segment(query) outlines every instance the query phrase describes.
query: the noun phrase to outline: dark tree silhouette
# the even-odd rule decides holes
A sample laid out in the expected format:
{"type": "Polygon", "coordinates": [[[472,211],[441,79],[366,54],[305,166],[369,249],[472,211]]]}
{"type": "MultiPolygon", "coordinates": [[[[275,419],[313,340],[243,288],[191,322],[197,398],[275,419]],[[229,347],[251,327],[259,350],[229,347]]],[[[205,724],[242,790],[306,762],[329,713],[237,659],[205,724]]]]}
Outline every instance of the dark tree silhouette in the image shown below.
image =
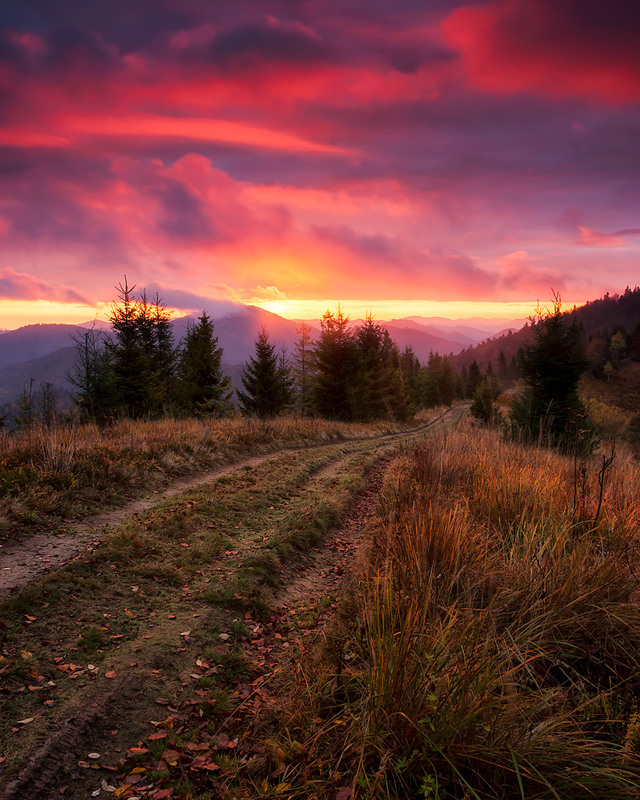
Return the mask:
{"type": "Polygon", "coordinates": [[[326,311],[321,321],[321,333],[315,348],[316,375],[315,392],[315,405],[320,416],[334,419],[349,420],[353,419],[356,403],[358,364],[358,352],[355,340],[349,329],[349,319],[338,305],[336,312],[326,311]]]}
{"type": "Polygon", "coordinates": [[[218,338],[214,334],[214,324],[204,310],[197,322],[188,326],[180,350],[178,367],[180,400],[182,409],[188,413],[194,413],[198,415],[224,415],[231,412],[231,379],[224,375],[221,368],[222,348],[218,346],[218,338]]]}
{"type": "Polygon", "coordinates": [[[588,364],[578,328],[574,320],[570,325],[562,314],[560,296],[555,294],[552,309],[536,309],[536,317],[532,319],[533,340],[522,348],[521,373],[527,387],[513,402],[511,410],[511,420],[515,429],[526,438],[565,447],[574,439],[577,428],[585,429],[585,409],[577,394],[579,381],[588,364]]]}
{"type": "Polygon", "coordinates": [[[251,357],[245,366],[241,379],[244,391],[238,391],[242,412],[250,416],[256,416],[263,419],[275,416],[282,410],[285,401],[282,390],[282,378],[278,357],[275,353],[275,346],[270,342],[266,330],[262,328],[255,343],[255,355],[251,357]]]}

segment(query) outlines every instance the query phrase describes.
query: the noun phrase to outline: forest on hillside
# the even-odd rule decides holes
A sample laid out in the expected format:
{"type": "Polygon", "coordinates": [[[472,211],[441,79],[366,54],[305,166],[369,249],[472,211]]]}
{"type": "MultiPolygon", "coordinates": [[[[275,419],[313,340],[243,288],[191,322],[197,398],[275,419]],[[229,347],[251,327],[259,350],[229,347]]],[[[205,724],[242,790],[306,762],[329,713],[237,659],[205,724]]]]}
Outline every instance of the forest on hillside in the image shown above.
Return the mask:
{"type": "Polygon", "coordinates": [[[5,413],[0,422],[22,430],[36,424],[46,427],[76,420],[105,424],[121,418],[140,419],[199,416],[271,418],[282,414],[362,422],[380,419],[406,421],[418,411],[469,398],[473,414],[483,422],[495,421],[496,399],[527,374],[526,360],[536,334],[536,326],[543,318],[556,317],[562,330],[575,332],[579,373],[588,370],[596,380],[608,381],[629,362],[640,361],[640,289],[627,289],[622,295],[609,295],[562,314],[559,296],[551,309],[541,309],[522,330],[488,340],[455,356],[432,352],[423,364],[409,346],[400,351],[385,327],[371,316],[354,326],[340,307],[323,315],[319,336],[305,323],[299,323],[294,350],[277,349],[264,327],[255,341],[253,355],[246,361],[235,389],[223,369],[223,355],[212,319],[205,312],[187,326],[183,338],[176,342],[169,311],[158,297],[149,299],[144,290],[137,295],[125,279],[111,308],[109,333],[99,329],[86,330],[76,337],[74,368],[69,377],[75,389],[73,413],[65,419],[59,410],[56,386],[50,383],[25,385],[12,414],[5,413]]]}

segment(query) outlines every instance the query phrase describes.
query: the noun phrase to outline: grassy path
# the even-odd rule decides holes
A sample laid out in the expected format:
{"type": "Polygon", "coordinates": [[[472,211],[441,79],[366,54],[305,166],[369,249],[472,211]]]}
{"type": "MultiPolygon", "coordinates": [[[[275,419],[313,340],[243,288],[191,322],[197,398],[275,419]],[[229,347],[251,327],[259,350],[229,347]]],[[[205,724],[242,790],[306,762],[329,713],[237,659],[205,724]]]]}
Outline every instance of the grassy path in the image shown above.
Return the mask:
{"type": "MultiPolygon", "coordinates": [[[[78,521],[58,523],[48,530],[31,535],[18,541],[0,545],[0,596],[26,585],[42,574],[59,567],[85,550],[97,545],[110,528],[117,526],[133,516],[145,513],[172,497],[180,495],[191,489],[213,482],[249,467],[258,466],[276,455],[289,451],[320,449],[329,451],[348,445],[348,440],[343,440],[338,444],[312,444],[302,448],[298,446],[254,456],[196,473],[188,478],[179,480],[161,489],[156,489],[150,494],[131,500],[121,507],[82,518],[78,521]]],[[[437,421],[439,417],[410,431],[377,434],[352,439],[357,449],[363,441],[387,441],[410,435],[420,435],[437,421]]]]}
{"type": "MultiPolygon", "coordinates": [[[[262,456],[200,485],[166,494],[158,503],[122,521],[72,561],[2,601],[0,608],[0,741],[0,786],[7,797],[49,797],[62,787],[64,797],[84,797],[87,786],[100,774],[107,785],[133,743],[149,734],[150,721],[161,722],[175,703],[187,703],[213,731],[234,706],[238,682],[253,673],[242,646],[256,640],[255,629],[276,624],[279,592],[294,585],[306,553],[320,552],[324,534],[344,517],[378,463],[407,444],[429,434],[427,426],[404,433],[262,456]]],[[[130,787],[139,786],[135,774],[149,779],[145,769],[132,775],[130,787]]],[[[116,796],[136,796],[134,791],[116,796]]]]}

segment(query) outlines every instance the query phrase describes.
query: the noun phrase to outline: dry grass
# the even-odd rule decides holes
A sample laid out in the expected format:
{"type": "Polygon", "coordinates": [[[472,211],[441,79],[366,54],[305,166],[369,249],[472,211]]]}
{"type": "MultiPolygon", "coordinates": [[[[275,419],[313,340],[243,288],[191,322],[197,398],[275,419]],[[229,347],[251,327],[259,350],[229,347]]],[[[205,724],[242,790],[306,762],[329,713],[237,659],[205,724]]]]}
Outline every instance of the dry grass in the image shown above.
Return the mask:
{"type": "Polygon", "coordinates": [[[241,420],[165,420],[150,422],[121,421],[105,429],[90,425],[48,431],[36,428],[22,433],[9,434],[0,432],[0,536],[7,538],[43,524],[117,504],[165,484],[173,479],[238,459],[248,453],[266,453],[285,448],[327,443],[355,438],[369,438],[399,426],[363,425],[283,418],[271,421],[241,420]]]}
{"type": "Polygon", "coordinates": [[[329,665],[330,673],[307,674],[309,713],[295,713],[289,725],[299,738],[302,729],[318,755],[310,764],[299,764],[287,796],[334,797],[338,787],[350,786],[355,798],[630,798],[639,796],[640,613],[637,602],[639,588],[640,468],[620,456],[608,472],[599,518],[598,458],[576,473],[574,461],[550,452],[503,442],[491,431],[458,431],[444,441],[429,443],[397,461],[387,477],[381,516],[358,591],[337,662],[329,665]]]}

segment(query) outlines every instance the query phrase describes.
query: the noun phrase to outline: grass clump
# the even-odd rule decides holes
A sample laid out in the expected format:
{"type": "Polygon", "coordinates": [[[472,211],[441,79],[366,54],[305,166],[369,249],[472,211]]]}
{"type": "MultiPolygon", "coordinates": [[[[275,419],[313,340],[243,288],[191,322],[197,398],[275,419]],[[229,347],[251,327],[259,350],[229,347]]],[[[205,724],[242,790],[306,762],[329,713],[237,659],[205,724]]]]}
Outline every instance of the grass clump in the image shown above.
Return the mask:
{"type": "Polygon", "coordinates": [[[327,674],[309,682],[307,712],[295,712],[291,730],[304,728],[318,757],[299,767],[300,779],[320,797],[332,797],[340,787],[349,786],[355,798],[576,798],[637,798],[640,775],[640,636],[638,536],[640,469],[622,458],[614,465],[604,492],[601,515],[576,528],[574,462],[557,454],[503,442],[491,431],[473,433],[462,430],[439,442],[428,443],[398,459],[389,473],[368,559],[343,640],[327,674]]]}

